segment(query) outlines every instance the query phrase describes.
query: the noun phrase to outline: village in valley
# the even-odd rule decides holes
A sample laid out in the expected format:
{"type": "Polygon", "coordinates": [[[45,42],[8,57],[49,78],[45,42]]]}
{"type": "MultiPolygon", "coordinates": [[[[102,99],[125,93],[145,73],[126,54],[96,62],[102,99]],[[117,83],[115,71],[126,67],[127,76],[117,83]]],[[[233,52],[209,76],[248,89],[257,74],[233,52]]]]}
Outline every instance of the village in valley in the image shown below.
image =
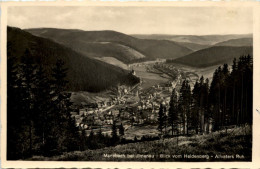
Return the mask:
{"type": "Polygon", "coordinates": [[[117,86],[112,95],[107,99],[91,104],[81,103],[80,108],[75,111],[71,112],[71,117],[75,119],[76,125],[79,128],[84,130],[88,136],[92,130],[95,133],[102,131],[102,134],[110,136],[112,132],[112,124],[116,122],[116,126],[122,125],[124,128],[124,138],[132,140],[135,138],[140,139],[144,136],[153,137],[158,136],[159,133],[157,129],[158,125],[158,113],[161,103],[165,108],[166,115],[168,114],[169,104],[172,91],[175,88],[177,92],[180,90],[183,80],[188,79],[193,86],[198,79],[199,81],[199,77],[195,72],[185,71],[182,69],[178,69],[174,66],[165,62],[165,60],[158,60],[155,62],[150,62],[136,63],[128,66],[132,74],[140,78],[140,83],[131,87],[123,85],[117,86]]]}

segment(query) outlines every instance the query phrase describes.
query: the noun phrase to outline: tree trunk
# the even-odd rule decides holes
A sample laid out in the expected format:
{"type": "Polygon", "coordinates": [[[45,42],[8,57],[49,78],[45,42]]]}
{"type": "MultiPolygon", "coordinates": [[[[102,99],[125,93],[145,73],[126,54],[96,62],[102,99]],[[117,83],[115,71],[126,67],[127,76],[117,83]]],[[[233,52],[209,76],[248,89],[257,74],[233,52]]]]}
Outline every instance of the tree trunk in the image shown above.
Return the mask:
{"type": "Polygon", "coordinates": [[[242,82],[241,95],[241,107],[240,120],[242,122],[241,120],[243,120],[242,118],[243,112],[244,114],[243,109],[243,96],[244,98],[243,93],[244,93],[243,86],[244,88],[243,79],[243,71],[242,73],[242,82]]]}
{"type": "Polygon", "coordinates": [[[173,122],[172,125],[172,137],[173,135],[174,129],[173,122]]]}
{"type": "MultiPolygon", "coordinates": [[[[232,119],[236,119],[235,118],[235,114],[234,116],[235,109],[234,111],[235,107],[235,83],[233,86],[233,94],[232,103],[233,101],[232,106],[232,119]]],[[[231,120],[233,121],[235,120],[231,120]]]]}

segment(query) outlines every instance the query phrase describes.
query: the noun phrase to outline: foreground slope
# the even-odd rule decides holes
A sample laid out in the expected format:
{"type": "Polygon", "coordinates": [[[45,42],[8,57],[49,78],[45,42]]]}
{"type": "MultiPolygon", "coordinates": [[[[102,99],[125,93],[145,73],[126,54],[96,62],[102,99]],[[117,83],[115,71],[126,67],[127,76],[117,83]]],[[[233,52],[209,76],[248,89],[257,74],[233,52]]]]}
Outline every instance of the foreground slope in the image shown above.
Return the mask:
{"type": "Polygon", "coordinates": [[[179,136],[177,145],[177,137],[152,141],[148,141],[133,143],[122,145],[118,145],[114,147],[108,147],[100,149],[73,152],[65,153],[63,155],[52,157],[34,157],[29,160],[37,160],[70,161],[148,161],[184,161],[188,162],[197,161],[205,161],[203,162],[212,161],[251,161],[252,154],[252,129],[250,125],[245,127],[233,128],[226,131],[219,131],[212,133],[204,135],[184,136],[179,136]],[[190,159],[186,156],[184,157],[185,154],[190,155],[190,159]],[[170,155],[170,157],[166,158],[165,154],[166,155],[170,155]],[[130,158],[127,158],[127,154],[130,158]],[[192,155],[194,155],[192,159],[192,155]]]}
{"type": "Polygon", "coordinates": [[[125,63],[131,63],[146,60],[152,60],[158,58],[168,58],[172,59],[180,57],[188,54],[193,51],[176,43],[165,40],[140,39],[132,37],[122,33],[114,31],[91,31],[73,30],[65,29],[43,28],[39,28],[37,29],[27,29],[27,31],[37,36],[48,38],[53,40],[58,43],[62,44],[73,49],[78,52],[85,55],[89,54],[94,57],[114,57],[119,60],[125,63]],[[101,45],[103,42],[103,46],[101,45]]]}
{"type": "Polygon", "coordinates": [[[19,59],[23,54],[27,48],[31,51],[31,58],[37,64],[41,64],[49,71],[54,65],[57,59],[62,59],[65,63],[65,65],[68,69],[68,73],[67,80],[69,81],[68,90],[72,91],[87,90],[85,91],[98,92],[104,90],[114,85],[121,83],[131,85],[137,82],[137,79],[133,76],[127,71],[112,65],[93,59],[89,58],[78,53],[68,48],[54,42],[50,40],[34,36],[29,33],[17,28],[8,27],[7,32],[7,42],[9,46],[9,55],[14,56],[18,59],[17,61],[19,65],[19,59]]]}
{"type": "Polygon", "coordinates": [[[238,58],[243,55],[248,55],[249,53],[252,57],[253,49],[252,47],[241,47],[221,46],[215,46],[217,47],[212,47],[205,49],[200,50],[186,56],[173,60],[172,62],[186,65],[194,67],[206,67],[221,64],[227,63],[231,63],[234,58],[238,58]]]}

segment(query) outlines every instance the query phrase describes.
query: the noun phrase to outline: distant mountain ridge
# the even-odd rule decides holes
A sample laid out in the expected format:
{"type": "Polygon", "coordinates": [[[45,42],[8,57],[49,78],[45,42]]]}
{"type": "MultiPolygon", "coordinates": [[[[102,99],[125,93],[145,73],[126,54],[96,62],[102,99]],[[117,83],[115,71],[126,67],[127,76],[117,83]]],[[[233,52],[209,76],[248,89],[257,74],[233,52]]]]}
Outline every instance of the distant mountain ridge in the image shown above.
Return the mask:
{"type": "Polygon", "coordinates": [[[241,38],[239,39],[232,39],[218,43],[213,46],[253,46],[253,38],[241,38]]]}
{"type": "Polygon", "coordinates": [[[222,35],[172,35],[156,34],[146,35],[138,34],[134,34],[133,37],[144,39],[153,39],[164,40],[168,40],[178,42],[193,43],[203,45],[211,45],[232,39],[248,38],[252,38],[254,36],[251,34],[246,34],[222,35]]]}
{"type": "Polygon", "coordinates": [[[44,28],[34,29],[26,29],[25,31],[29,32],[37,36],[47,38],[66,46],[84,55],[87,55],[93,57],[113,57],[125,63],[131,63],[143,61],[148,60],[155,60],[156,58],[173,59],[186,55],[192,52],[192,50],[179,44],[178,43],[166,40],[140,39],[119,32],[113,31],[92,31],[72,30],[66,29],[44,28]]]}
{"type": "MultiPolygon", "coordinates": [[[[120,68],[95,59],[90,58],[76,52],[62,45],[47,39],[35,36],[29,33],[18,28],[8,27],[7,30],[7,42],[12,49],[8,49],[8,53],[17,58],[17,64],[19,64],[19,59],[24,53],[27,48],[32,54],[32,59],[35,64],[40,64],[44,66],[48,72],[58,59],[63,60],[68,70],[67,80],[69,81],[68,90],[71,91],[86,91],[97,92],[108,89],[112,86],[119,84],[133,85],[137,83],[137,79],[133,76],[127,71],[120,68]]],[[[74,31],[77,32],[78,30],[74,31]]]]}
{"type": "Polygon", "coordinates": [[[206,45],[194,43],[186,42],[177,42],[177,43],[190,49],[194,51],[196,51],[210,47],[210,45],[206,45]]]}
{"type": "Polygon", "coordinates": [[[73,50],[87,57],[91,57],[110,64],[121,67],[126,68],[127,64],[161,58],[166,59],[196,67],[205,67],[232,61],[234,57],[238,57],[244,54],[252,54],[252,34],[236,35],[204,35],[200,36],[194,35],[134,35],[130,36],[119,32],[109,30],[101,31],[89,31],[65,29],[47,28],[37,28],[35,29],[26,29],[26,31],[40,37],[47,38],[72,49],[73,50]]]}

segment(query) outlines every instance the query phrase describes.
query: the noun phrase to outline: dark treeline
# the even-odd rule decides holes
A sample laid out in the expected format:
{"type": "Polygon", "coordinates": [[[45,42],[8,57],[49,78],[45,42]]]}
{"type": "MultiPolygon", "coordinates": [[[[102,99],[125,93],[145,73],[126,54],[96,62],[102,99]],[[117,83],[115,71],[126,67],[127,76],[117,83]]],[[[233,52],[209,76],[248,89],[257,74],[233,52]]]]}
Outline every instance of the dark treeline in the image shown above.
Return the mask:
{"type": "Polygon", "coordinates": [[[75,119],[71,117],[71,111],[79,111],[72,104],[70,101],[71,94],[65,91],[69,81],[66,80],[68,70],[62,60],[58,59],[55,65],[52,66],[51,71],[40,65],[33,63],[31,51],[27,49],[17,62],[17,57],[13,53],[12,43],[8,43],[7,80],[7,160],[27,159],[35,155],[44,156],[50,156],[62,154],[62,153],[72,151],[82,151],[88,149],[95,149],[100,148],[133,142],[133,140],[129,140],[123,139],[124,131],[123,125],[116,126],[116,122],[112,126],[112,137],[107,135],[103,135],[101,130],[95,135],[93,131],[87,136],[84,130],[79,127],[76,127],[75,119]]]}
{"type": "Polygon", "coordinates": [[[188,81],[184,80],[178,95],[176,89],[173,90],[169,106],[168,115],[166,116],[167,109],[166,111],[163,105],[161,105],[158,115],[158,129],[163,135],[163,128],[171,127],[171,133],[181,134],[185,135],[190,134],[208,133],[212,131],[220,130],[226,128],[231,125],[239,126],[247,124],[252,125],[252,119],[253,79],[253,63],[251,55],[241,56],[238,61],[234,58],[231,71],[229,69],[228,65],[226,64],[217,68],[214,73],[212,81],[210,85],[208,79],[205,80],[203,76],[195,84],[192,91],[188,81]]]}
{"type": "Polygon", "coordinates": [[[31,53],[27,49],[21,59],[20,64],[16,64],[15,57],[10,53],[8,53],[7,80],[7,151],[7,159],[10,160],[27,158],[33,155],[53,155],[61,152],[74,150],[78,148],[78,132],[75,126],[75,122],[70,115],[71,109],[70,94],[65,92],[65,88],[68,81],[65,80],[67,70],[61,60],[57,60],[56,65],[52,67],[51,78],[47,78],[46,70],[42,66],[38,66],[32,63],[30,57],[31,53]]]}

